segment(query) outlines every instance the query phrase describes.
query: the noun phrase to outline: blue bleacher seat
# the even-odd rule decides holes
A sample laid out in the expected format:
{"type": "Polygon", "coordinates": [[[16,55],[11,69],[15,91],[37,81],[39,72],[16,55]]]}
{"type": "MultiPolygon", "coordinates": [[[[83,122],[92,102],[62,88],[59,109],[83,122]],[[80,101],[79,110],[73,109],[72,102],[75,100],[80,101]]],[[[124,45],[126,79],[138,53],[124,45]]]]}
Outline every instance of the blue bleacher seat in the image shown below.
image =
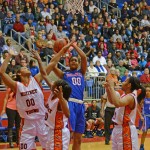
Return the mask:
{"type": "Polygon", "coordinates": [[[65,32],[65,33],[68,38],[70,34],[69,31],[65,30],[62,31],[65,32]]]}
{"type": "Polygon", "coordinates": [[[136,71],[138,79],[139,78],[141,78],[139,77],[143,74],[142,73],[141,71],[136,71]]]}
{"type": "Polygon", "coordinates": [[[97,39],[99,38],[94,38],[92,43],[93,45],[97,45],[99,40],[97,39]]]}

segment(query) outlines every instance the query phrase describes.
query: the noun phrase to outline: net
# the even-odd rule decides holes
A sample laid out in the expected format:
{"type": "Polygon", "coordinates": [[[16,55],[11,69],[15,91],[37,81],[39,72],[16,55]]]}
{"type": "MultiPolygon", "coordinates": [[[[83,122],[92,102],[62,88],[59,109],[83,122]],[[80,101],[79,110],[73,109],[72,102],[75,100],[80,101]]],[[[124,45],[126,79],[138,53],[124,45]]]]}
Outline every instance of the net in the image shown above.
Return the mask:
{"type": "Polygon", "coordinates": [[[74,14],[77,13],[81,13],[81,15],[84,11],[83,10],[83,4],[84,0],[67,0],[66,3],[67,8],[67,12],[70,13],[74,14]]]}

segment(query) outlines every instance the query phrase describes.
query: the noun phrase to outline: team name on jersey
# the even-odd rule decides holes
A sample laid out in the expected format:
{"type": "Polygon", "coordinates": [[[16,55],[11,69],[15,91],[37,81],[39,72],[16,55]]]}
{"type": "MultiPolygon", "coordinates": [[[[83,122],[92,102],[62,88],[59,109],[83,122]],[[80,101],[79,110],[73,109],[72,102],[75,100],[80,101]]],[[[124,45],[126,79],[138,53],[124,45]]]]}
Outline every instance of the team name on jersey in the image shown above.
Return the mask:
{"type": "Polygon", "coordinates": [[[23,92],[19,93],[22,95],[20,96],[25,96],[37,93],[37,89],[34,89],[34,90],[23,92]]]}
{"type": "Polygon", "coordinates": [[[70,73],[66,74],[67,77],[71,77],[78,76],[82,77],[82,74],[78,72],[74,74],[70,73]]]}
{"type": "Polygon", "coordinates": [[[34,113],[39,112],[39,109],[31,109],[33,110],[26,111],[27,115],[34,113]]]}
{"type": "Polygon", "coordinates": [[[49,108],[49,104],[46,104],[45,106],[47,109],[50,114],[52,111],[53,110],[49,108]]]}

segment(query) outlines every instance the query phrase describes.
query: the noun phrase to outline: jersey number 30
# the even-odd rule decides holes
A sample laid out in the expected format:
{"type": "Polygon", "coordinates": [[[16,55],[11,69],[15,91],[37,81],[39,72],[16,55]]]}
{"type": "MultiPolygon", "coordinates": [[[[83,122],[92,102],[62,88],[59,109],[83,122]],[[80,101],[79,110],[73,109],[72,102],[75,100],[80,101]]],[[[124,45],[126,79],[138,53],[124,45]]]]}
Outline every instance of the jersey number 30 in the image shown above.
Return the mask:
{"type": "Polygon", "coordinates": [[[73,85],[81,85],[81,78],[77,78],[73,77],[72,80],[73,85]]]}

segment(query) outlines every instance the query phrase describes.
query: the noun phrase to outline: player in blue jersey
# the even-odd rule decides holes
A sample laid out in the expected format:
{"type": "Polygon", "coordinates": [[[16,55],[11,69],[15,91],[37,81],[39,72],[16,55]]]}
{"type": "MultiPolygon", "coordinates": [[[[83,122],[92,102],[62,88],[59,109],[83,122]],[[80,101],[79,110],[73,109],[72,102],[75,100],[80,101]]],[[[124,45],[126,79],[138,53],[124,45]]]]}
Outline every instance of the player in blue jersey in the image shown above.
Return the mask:
{"type": "Polygon", "coordinates": [[[146,96],[143,102],[143,107],[141,119],[142,123],[142,127],[143,131],[142,135],[141,140],[140,150],[144,150],[144,144],[148,129],[150,128],[150,86],[147,86],[146,89],[146,96]]]}
{"type": "Polygon", "coordinates": [[[53,70],[58,77],[65,80],[67,82],[68,82],[72,89],[72,92],[68,102],[69,103],[70,115],[70,119],[69,117],[71,128],[71,130],[73,134],[73,144],[72,149],[75,150],[80,150],[81,148],[81,137],[85,130],[85,125],[84,110],[83,97],[85,84],[84,83],[84,76],[86,72],[87,68],[87,61],[85,53],[77,46],[74,44],[72,44],[73,48],[76,49],[77,52],[81,58],[81,63],[78,58],[79,57],[71,57],[69,61],[69,64],[70,70],[64,72],[56,67],[53,70]],[[81,64],[80,69],[77,68],[79,68],[79,64],[81,64]]]}

